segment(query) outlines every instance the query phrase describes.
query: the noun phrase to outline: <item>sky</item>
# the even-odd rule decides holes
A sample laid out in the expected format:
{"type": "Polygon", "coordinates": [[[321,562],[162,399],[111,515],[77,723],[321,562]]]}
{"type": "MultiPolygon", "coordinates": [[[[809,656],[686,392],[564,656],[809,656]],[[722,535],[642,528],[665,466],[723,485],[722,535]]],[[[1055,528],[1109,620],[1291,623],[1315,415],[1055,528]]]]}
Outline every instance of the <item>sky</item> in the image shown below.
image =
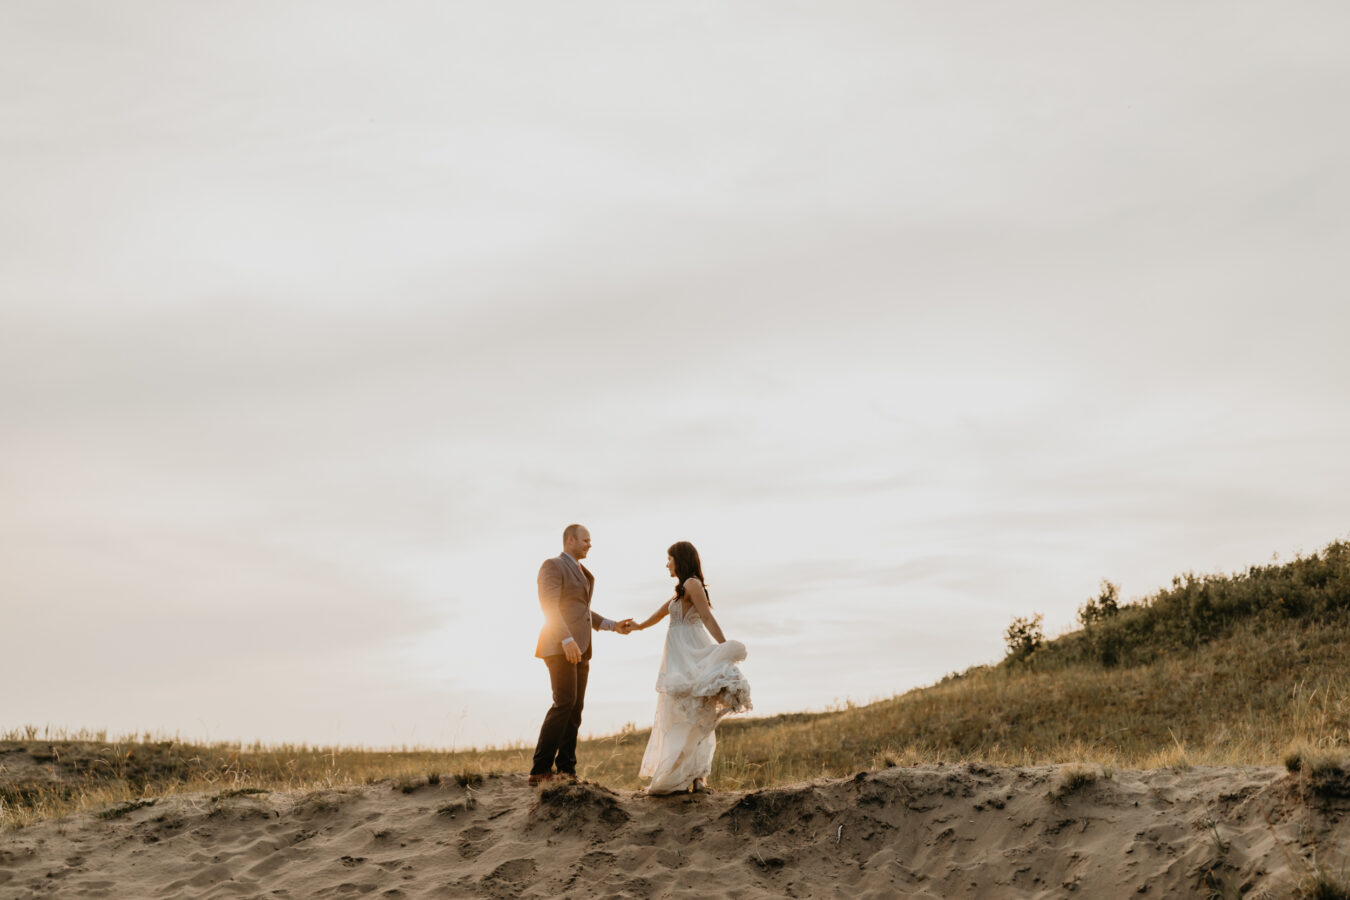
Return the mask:
{"type": "MultiPolygon", "coordinates": [[[[532,654],[541,619],[534,576],[571,521],[591,529],[596,612],[642,619],[672,595],[664,551],[677,539],[696,544],[723,631],[746,644],[756,715],[817,709],[887,697],[1001,657],[1010,619],[1042,612],[1048,634],[1062,633],[1105,578],[1137,601],[1184,573],[1232,572],[1350,538],[1348,306],[1350,11],[1341,3],[540,2],[15,2],[0,9],[0,731],[27,724],[221,740],[459,748],[533,742],[550,699],[546,669],[532,654]]],[[[650,724],[664,626],[635,635],[597,635],[583,733],[650,724]]]]}

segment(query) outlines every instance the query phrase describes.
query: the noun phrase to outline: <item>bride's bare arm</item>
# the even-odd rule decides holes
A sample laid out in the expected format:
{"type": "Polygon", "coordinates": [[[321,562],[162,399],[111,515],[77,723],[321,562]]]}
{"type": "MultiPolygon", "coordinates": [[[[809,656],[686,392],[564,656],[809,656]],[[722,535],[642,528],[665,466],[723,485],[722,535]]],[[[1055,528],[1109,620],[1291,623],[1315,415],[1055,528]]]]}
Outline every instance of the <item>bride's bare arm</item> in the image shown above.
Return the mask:
{"type": "Polygon", "coordinates": [[[692,578],[685,582],[685,596],[691,601],[708,631],[718,643],[724,643],[726,639],[711,610],[706,593],[700,581],[696,578],[692,578]]]}
{"type": "Polygon", "coordinates": [[[666,601],[648,618],[634,627],[634,630],[643,630],[657,623],[669,613],[669,601],[666,601]]]}

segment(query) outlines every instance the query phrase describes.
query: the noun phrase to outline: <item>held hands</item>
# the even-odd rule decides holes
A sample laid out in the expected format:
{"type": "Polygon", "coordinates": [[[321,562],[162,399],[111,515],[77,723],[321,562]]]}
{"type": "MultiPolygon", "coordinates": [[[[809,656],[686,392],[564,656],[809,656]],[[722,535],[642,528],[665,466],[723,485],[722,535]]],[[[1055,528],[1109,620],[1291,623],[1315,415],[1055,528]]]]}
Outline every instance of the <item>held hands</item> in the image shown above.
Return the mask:
{"type": "Polygon", "coordinates": [[[626,635],[635,630],[640,630],[634,619],[627,618],[615,624],[615,631],[621,634],[626,635]]]}

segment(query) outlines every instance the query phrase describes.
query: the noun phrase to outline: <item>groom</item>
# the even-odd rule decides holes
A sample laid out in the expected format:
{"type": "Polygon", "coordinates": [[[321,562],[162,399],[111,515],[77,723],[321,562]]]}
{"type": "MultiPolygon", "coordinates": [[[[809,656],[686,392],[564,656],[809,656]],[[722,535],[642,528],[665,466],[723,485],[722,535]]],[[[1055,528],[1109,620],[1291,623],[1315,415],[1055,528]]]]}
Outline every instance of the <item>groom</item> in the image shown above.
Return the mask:
{"type": "Polygon", "coordinates": [[[591,658],[591,630],[610,630],[627,635],[632,629],[634,620],[626,619],[617,623],[589,609],[595,577],[580,564],[591,548],[591,536],[584,526],[571,524],[563,532],[563,554],[543,562],[538,575],[538,594],[545,621],[539,636],[535,655],[543,659],[549,670],[553,700],[542,724],[528,782],[533,786],[553,778],[555,760],[558,775],[576,778],[576,746],[591,658]]]}

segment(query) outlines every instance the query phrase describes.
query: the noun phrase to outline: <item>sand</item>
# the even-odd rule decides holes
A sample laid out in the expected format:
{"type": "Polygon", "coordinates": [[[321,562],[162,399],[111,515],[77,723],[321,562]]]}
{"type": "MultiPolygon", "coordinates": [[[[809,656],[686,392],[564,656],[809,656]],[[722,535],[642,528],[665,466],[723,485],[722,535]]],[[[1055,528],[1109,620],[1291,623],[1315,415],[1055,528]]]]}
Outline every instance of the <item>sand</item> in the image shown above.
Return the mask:
{"type": "Polygon", "coordinates": [[[465,788],[450,780],[405,792],[390,782],[302,794],[168,796],[109,820],[87,812],[0,835],[0,897],[556,897],[889,897],[958,898],[1251,896],[1289,897],[1316,857],[1337,876],[1350,879],[1350,786],[1343,778],[1316,785],[1278,768],[1200,768],[1104,772],[1093,767],[1055,766],[1016,768],[970,764],[897,768],[773,789],[657,798],[586,783],[532,789],[523,775],[496,776],[465,788]],[[1075,770],[1097,773],[1070,788],[1075,770]]]}

